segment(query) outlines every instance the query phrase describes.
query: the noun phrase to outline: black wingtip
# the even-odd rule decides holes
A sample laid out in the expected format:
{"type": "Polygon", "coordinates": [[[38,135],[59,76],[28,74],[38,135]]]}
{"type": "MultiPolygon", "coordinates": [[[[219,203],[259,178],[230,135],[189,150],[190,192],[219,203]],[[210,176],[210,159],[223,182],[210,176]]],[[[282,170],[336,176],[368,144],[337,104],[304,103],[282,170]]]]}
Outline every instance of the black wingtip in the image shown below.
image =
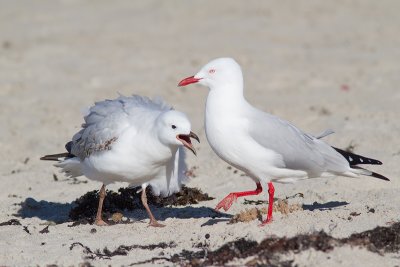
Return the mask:
{"type": "Polygon", "coordinates": [[[356,169],[358,169],[366,171],[368,173],[361,173],[364,175],[370,176],[376,178],[387,181],[390,181],[390,179],[378,173],[376,173],[371,171],[358,166],[352,165],[349,167],[356,169]]]}
{"type": "Polygon", "coordinates": [[[331,147],[333,148],[345,158],[349,163],[351,165],[367,164],[374,165],[380,165],[384,164],[380,161],[375,159],[365,157],[360,155],[345,151],[341,149],[335,147],[331,147]]]}
{"type": "Polygon", "coordinates": [[[373,177],[387,181],[390,181],[390,179],[380,174],[373,172],[372,172],[371,176],[373,177]]]}
{"type": "Polygon", "coordinates": [[[57,161],[59,161],[59,158],[65,158],[74,157],[69,153],[60,153],[58,154],[46,155],[40,158],[40,160],[57,161]]]}
{"type": "Polygon", "coordinates": [[[40,158],[40,160],[54,161],[58,161],[58,158],[52,157],[52,155],[46,155],[40,158]]]}

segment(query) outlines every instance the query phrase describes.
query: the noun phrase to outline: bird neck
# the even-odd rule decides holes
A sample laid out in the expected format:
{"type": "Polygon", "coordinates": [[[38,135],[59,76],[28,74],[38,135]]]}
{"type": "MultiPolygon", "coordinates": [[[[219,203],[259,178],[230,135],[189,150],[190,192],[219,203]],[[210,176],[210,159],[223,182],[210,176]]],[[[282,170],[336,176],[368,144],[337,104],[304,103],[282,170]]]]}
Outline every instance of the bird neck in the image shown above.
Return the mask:
{"type": "Polygon", "coordinates": [[[210,87],[210,91],[207,98],[207,107],[212,107],[227,110],[236,109],[241,106],[247,103],[244,97],[243,92],[243,81],[237,81],[235,82],[228,82],[216,87],[210,87]]]}
{"type": "Polygon", "coordinates": [[[221,79],[222,77],[219,79],[213,82],[208,84],[210,91],[223,91],[224,93],[228,93],[232,95],[236,94],[238,95],[242,95],[243,97],[243,76],[241,72],[240,73],[236,73],[229,75],[227,75],[222,81],[221,79]]]}
{"type": "Polygon", "coordinates": [[[172,145],[165,141],[166,140],[161,140],[159,136],[155,135],[151,136],[149,136],[150,141],[148,141],[146,146],[146,150],[142,155],[147,153],[149,158],[151,157],[152,160],[155,165],[159,164],[163,164],[169,161],[171,157],[175,154],[178,148],[178,145],[172,145]]]}

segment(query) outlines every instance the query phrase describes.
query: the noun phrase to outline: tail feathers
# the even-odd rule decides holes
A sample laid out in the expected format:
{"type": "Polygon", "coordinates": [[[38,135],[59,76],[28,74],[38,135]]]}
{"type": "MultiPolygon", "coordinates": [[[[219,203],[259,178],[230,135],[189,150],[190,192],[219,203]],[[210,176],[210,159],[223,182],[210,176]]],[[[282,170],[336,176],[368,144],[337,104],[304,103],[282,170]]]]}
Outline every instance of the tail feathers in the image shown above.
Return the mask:
{"type": "Polygon", "coordinates": [[[60,168],[62,168],[61,172],[65,173],[66,176],[71,178],[76,177],[83,175],[81,167],[81,163],[80,159],[71,154],[67,152],[64,153],[54,154],[44,156],[39,159],[44,160],[57,161],[57,163],[53,165],[60,168]]]}
{"type": "Polygon", "coordinates": [[[358,174],[360,174],[373,177],[384,180],[389,181],[390,181],[390,179],[382,175],[368,170],[360,167],[358,166],[351,166],[352,169],[358,174]]]}
{"type": "Polygon", "coordinates": [[[355,165],[362,164],[381,165],[382,165],[382,162],[378,160],[369,158],[359,155],[349,152],[343,150],[338,148],[333,147],[336,151],[342,155],[349,163],[352,167],[355,165]]]}
{"type": "Polygon", "coordinates": [[[62,168],[61,172],[63,172],[67,177],[71,177],[72,178],[77,177],[83,175],[80,158],[74,157],[73,158],[69,158],[55,164],[53,165],[60,168],[62,168]]]}
{"type": "Polygon", "coordinates": [[[63,153],[56,154],[46,155],[40,158],[40,160],[44,160],[59,161],[65,158],[70,158],[74,157],[73,155],[67,152],[63,153]]]}

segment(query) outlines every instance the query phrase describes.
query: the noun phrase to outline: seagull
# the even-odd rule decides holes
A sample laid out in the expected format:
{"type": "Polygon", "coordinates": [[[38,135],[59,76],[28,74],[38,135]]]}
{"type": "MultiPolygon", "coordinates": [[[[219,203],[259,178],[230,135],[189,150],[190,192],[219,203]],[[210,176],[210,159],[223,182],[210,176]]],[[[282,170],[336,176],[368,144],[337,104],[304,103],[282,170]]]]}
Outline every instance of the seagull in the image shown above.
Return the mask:
{"type": "Polygon", "coordinates": [[[205,110],[205,130],[207,139],[214,152],[227,163],[246,173],[256,184],[256,190],[230,193],[216,206],[216,210],[223,208],[226,212],[238,197],[260,194],[263,190],[261,182],[268,183],[269,202],[267,218],[261,223],[264,225],[272,221],[273,200],[275,191],[273,182],[292,183],[303,179],[332,176],[358,177],[362,175],[370,176],[385,180],[390,180],[381,175],[357,166],[361,164],[374,164],[381,165],[382,162],[345,151],[331,146],[320,138],[332,133],[329,131],[315,137],[302,131],[291,123],[278,117],[257,109],[247,102],[243,94],[243,77],[241,67],[233,58],[218,58],[205,65],[196,75],[183,79],[177,86],[185,86],[194,83],[198,83],[209,88],[205,110]]]}
{"type": "Polygon", "coordinates": [[[183,113],[175,110],[160,99],[152,99],[142,96],[134,95],[130,97],[121,96],[115,99],[97,102],[88,111],[81,128],[65,146],[67,152],[44,156],[40,160],[52,160],[59,161],[54,165],[60,168],[68,177],[75,177],[83,175],[90,179],[102,182],[103,184],[100,190],[97,214],[95,220],[96,225],[102,226],[107,224],[102,218],[102,207],[106,193],[105,189],[106,185],[116,182],[126,182],[133,186],[142,186],[141,200],[150,218],[149,226],[160,227],[165,226],[157,222],[147,203],[146,188],[149,184],[155,195],[167,196],[179,191],[182,183],[187,179],[185,173],[186,169],[184,147],[190,150],[196,155],[196,151],[191,142],[191,137],[199,141],[198,136],[191,131],[191,124],[187,116],[183,113]]]}

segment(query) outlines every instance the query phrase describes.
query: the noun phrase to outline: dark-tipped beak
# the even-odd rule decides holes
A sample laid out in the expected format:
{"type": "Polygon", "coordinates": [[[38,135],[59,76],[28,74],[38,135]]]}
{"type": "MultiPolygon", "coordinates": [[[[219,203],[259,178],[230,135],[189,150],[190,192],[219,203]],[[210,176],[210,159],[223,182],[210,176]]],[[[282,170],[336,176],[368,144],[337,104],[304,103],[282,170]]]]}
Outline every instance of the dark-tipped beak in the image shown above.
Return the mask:
{"type": "Polygon", "coordinates": [[[182,142],[183,145],[194,153],[194,155],[197,155],[196,151],[191,142],[191,139],[189,138],[193,138],[196,139],[199,143],[200,141],[198,137],[195,133],[191,132],[187,135],[182,134],[178,135],[177,134],[177,139],[182,142]]]}
{"type": "Polygon", "coordinates": [[[189,135],[189,137],[193,138],[194,139],[199,143],[200,143],[200,139],[199,138],[195,133],[191,131],[189,135]]]}
{"type": "Polygon", "coordinates": [[[178,86],[185,86],[193,83],[197,83],[200,79],[201,78],[196,78],[193,76],[189,76],[191,77],[188,77],[179,82],[178,86]]]}

